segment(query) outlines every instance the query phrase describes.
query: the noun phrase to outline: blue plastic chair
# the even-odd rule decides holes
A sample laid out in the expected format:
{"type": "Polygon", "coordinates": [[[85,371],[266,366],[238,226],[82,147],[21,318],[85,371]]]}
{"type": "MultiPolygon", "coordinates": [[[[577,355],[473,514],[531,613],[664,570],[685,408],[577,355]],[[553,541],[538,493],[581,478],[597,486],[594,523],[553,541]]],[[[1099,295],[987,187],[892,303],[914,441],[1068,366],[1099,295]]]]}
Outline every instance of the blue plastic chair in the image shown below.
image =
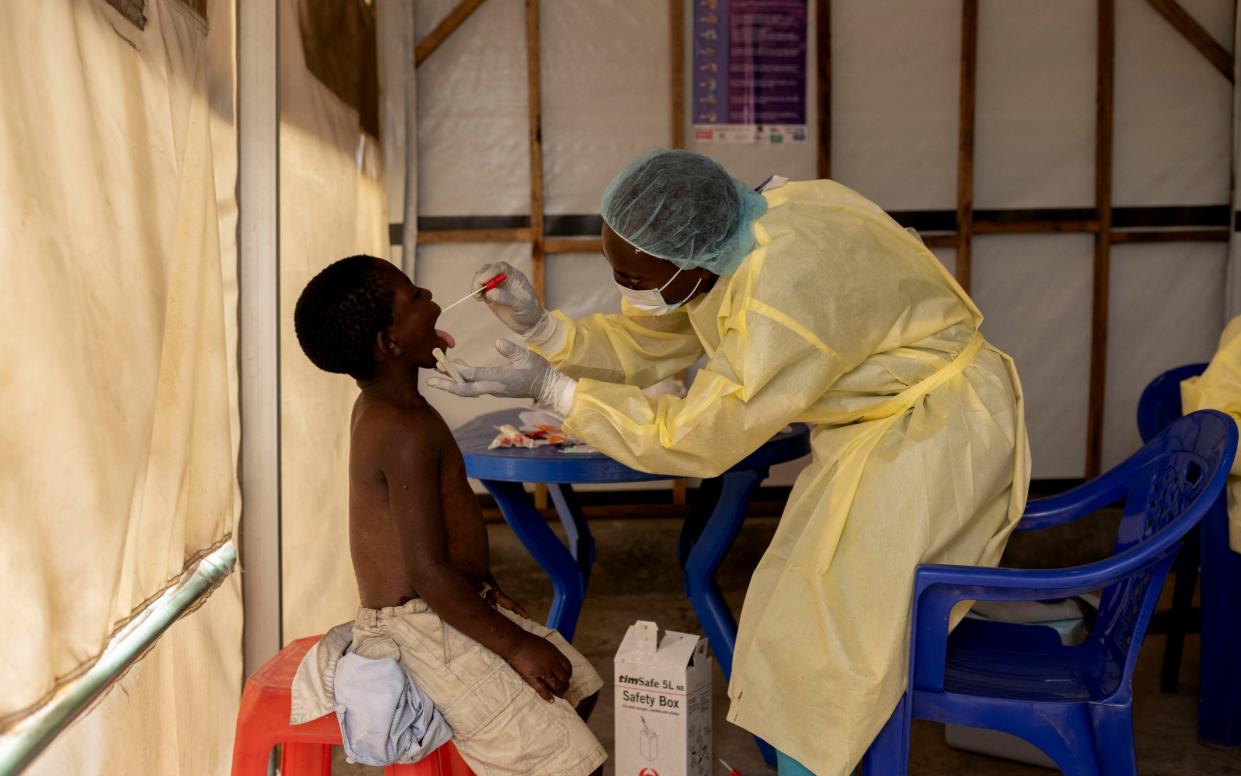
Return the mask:
{"type": "MultiPolygon", "coordinates": [[[[1183,547],[1172,567],[1175,572],[1172,602],[1169,610],[1164,614],[1156,615],[1156,621],[1163,619],[1162,628],[1167,635],[1161,672],[1160,688],[1163,693],[1177,692],[1186,633],[1200,631],[1200,613],[1193,605],[1193,596],[1197,584],[1201,559],[1201,527],[1195,527],[1186,537],[1183,547]]],[[[1182,415],[1180,384],[1184,380],[1201,374],[1207,366],[1205,362],[1175,368],[1159,375],[1145,388],[1138,402],[1137,415],[1138,428],[1143,442],[1148,442],[1182,415]]]]}
{"type": "Polygon", "coordinates": [[[862,761],[862,774],[904,774],[908,763],[910,722],[913,718],[1000,730],[1029,741],[1045,753],[1067,774],[1136,774],[1132,718],[1132,676],[1139,649],[1161,587],[1185,535],[1201,520],[1222,493],[1237,446],[1236,425],[1223,413],[1202,410],[1177,421],[1123,463],[1098,478],[1064,494],[1031,502],[1017,530],[1039,530],[1073,521],[1109,504],[1125,502],[1114,554],[1104,560],[1068,569],[1034,570],[929,565],[918,568],[915,583],[908,691],[862,761]],[[956,603],[973,600],[1042,600],[1067,597],[1103,590],[1097,619],[1085,643],[1064,647],[1053,628],[966,619],[949,635],[949,616],[956,603]]]}
{"type": "Polygon", "coordinates": [[[1177,367],[1161,374],[1148,384],[1140,396],[1137,409],[1137,421],[1139,433],[1144,443],[1149,442],[1160,432],[1182,416],[1180,384],[1185,380],[1202,374],[1208,365],[1204,362],[1177,367]]]}

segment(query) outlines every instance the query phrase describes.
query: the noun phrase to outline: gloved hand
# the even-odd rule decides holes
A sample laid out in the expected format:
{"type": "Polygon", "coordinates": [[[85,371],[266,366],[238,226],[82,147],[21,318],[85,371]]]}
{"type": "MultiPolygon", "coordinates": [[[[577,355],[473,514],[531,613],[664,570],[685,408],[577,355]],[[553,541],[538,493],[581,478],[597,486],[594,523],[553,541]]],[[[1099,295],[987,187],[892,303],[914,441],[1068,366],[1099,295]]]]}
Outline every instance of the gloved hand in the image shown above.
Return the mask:
{"type": "Polygon", "coordinates": [[[497,351],[509,361],[508,365],[496,367],[473,367],[460,360],[454,361],[454,365],[465,382],[457,383],[447,378],[435,376],[428,379],[427,385],[459,396],[474,397],[485,394],[499,397],[530,398],[562,414],[567,414],[571,408],[576,382],[552,367],[547,360],[518,344],[500,339],[496,344],[497,351]]]}
{"type": "Polygon", "coordinates": [[[539,301],[530,280],[520,271],[506,261],[484,265],[474,276],[473,287],[480,287],[500,273],[506,274],[507,278],[503,283],[480,296],[494,315],[510,329],[524,338],[540,344],[546,340],[551,333],[547,329],[555,324],[547,311],[539,301]]]}

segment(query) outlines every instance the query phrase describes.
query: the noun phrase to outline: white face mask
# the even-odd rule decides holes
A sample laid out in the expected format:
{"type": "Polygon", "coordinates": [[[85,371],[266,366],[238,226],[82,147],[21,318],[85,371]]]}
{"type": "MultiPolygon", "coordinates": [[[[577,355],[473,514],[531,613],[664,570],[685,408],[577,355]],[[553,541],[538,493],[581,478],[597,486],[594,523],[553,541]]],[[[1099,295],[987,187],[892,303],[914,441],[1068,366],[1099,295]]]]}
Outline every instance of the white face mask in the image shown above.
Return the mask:
{"type": "Polygon", "coordinates": [[[635,309],[642,312],[658,316],[672,312],[694,296],[701,282],[701,277],[687,296],[679,302],[671,303],[666,302],[661,292],[668,287],[683,270],[678,268],[677,272],[659,289],[638,290],[632,289],[618,283],[616,284],[622,296],[635,309]]]}

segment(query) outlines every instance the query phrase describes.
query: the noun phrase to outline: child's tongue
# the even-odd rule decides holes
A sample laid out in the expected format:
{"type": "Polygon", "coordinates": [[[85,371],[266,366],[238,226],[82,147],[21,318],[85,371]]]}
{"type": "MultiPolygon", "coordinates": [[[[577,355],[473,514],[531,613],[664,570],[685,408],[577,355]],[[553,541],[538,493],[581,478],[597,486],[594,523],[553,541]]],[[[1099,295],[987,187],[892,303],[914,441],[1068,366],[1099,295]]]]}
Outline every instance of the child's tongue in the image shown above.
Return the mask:
{"type": "Polygon", "coordinates": [[[436,335],[445,349],[455,348],[455,339],[449,334],[442,330],[436,329],[436,335]]]}

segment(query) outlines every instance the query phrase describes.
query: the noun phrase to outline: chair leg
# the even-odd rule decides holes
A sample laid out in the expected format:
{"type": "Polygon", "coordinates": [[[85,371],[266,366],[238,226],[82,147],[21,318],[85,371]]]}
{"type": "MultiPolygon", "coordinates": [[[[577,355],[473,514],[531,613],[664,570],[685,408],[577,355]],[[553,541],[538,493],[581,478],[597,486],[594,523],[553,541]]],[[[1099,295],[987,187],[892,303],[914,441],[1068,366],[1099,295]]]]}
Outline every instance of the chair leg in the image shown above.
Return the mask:
{"type": "Polygon", "coordinates": [[[1003,699],[981,698],[966,707],[937,705],[937,698],[928,697],[925,708],[919,711],[919,718],[950,722],[966,726],[998,730],[1020,738],[1036,748],[1053,761],[1060,771],[1068,776],[1100,776],[1100,767],[1096,753],[1096,725],[1092,710],[1085,704],[1018,702],[1003,699]]]}
{"type": "Polygon", "coordinates": [[[861,776],[902,776],[907,773],[909,750],[909,728],[911,723],[907,696],[903,696],[893,713],[865,754],[858,770],[861,776]]]}
{"type": "Polygon", "coordinates": [[[1138,772],[1136,757],[1131,705],[1116,706],[1114,705],[1091,705],[1091,715],[1094,728],[1094,746],[1101,776],[1135,776],[1138,772]]]}
{"type": "Polygon", "coordinates": [[[1241,662],[1236,659],[1241,650],[1241,555],[1230,551],[1227,499],[1222,495],[1202,522],[1202,606],[1201,675],[1199,707],[1199,736],[1204,742],[1218,746],[1241,746],[1241,662]]]}
{"type": "Polygon", "coordinates": [[[281,757],[281,776],[331,776],[332,768],[332,746],[324,744],[290,743],[283,743],[281,757]]]}
{"type": "Polygon", "coordinates": [[[1200,560],[1199,543],[1196,536],[1186,541],[1175,563],[1176,573],[1161,674],[1160,691],[1166,693],[1177,692],[1186,633],[1190,630],[1191,611],[1193,606],[1193,597],[1197,583],[1200,560]]]}
{"type": "Polygon", "coordinates": [[[1058,735],[1053,738],[1045,736],[1038,741],[1031,741],[1045,754],[1050,757],[1066,776],[1101,776],[1103,772],[1101,760],[1105,753],[1098,752],[1091,741],[1084,737],[1071,740],[1067,731],[1057,731],[1058,735]]]}
{"type": "Polygon", "coordinates": [[[231,776],[267,776],[273,746],[265,740],[255,740],[246,738],[238,733],[235,739],[232,763],[231,776]]]}

